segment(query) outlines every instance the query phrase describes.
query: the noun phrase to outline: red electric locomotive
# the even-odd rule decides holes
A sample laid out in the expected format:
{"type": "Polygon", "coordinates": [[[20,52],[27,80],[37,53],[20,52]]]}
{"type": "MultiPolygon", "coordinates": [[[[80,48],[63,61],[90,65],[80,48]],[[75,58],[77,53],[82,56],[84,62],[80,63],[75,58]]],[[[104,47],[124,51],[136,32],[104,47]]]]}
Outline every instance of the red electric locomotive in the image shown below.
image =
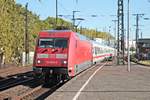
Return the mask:
{"type": "Polygon", "coordinates": [[[35,73],[39,73],[39,74],[43,75],[46,82],[50,80],[52,81],[50,82],[57,82],[72,77],[91,66],[92,64],[92,45],[88,38],[80,34],[74,32],[70,30],[48,30],[40,32],[38,37],[36,46],[35,51],[33,66],[35,73]]]}

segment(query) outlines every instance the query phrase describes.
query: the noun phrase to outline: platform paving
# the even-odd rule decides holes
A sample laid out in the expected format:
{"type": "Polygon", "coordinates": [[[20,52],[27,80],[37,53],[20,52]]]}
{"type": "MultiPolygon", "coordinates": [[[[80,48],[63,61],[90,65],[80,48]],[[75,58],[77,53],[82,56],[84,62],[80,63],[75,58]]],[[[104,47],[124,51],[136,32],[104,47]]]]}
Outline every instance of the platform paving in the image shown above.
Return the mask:
{"type": "Polygon", "coordinates": [[[148,69],[139,65],[133,64],[135,65],[131,65],[131,72],[128,72],[127,69],[127,65],[122,65],[118,66],[112,65],[114,66],[105,66],[96,73],[84,88],[81,92],[76,99],[74,97],[89,78],[100,66],[94,68],[79,75],[68,82],[48,97],[47,96],[47,100],[150,100],[150,69],[148,69]]]}

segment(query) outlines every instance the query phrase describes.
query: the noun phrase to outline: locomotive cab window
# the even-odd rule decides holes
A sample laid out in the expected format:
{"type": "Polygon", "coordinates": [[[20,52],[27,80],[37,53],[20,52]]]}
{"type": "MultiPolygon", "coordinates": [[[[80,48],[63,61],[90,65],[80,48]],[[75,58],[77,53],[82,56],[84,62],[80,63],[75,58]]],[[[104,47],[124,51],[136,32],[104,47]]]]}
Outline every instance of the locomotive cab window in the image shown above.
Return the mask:
{"type": "Polygon", "coordinates": [[[39,39],[39,45],[38,43],[39,47],[44,48],[67,48],[68,40],[64,38],[44,38],[46,39],[43,38],[41,39],[39,39]]]}
{"type": "Polygon", "coordinates": [[[39,39],[39,47],[44,48],[50,48],[54,46],[54,44],[53,39],[39,39]]]}
{"type": "Polygon", "coordinates": [[[57,48],[67,48],[67,39],[63,38],[58,38],[54,39],[55,41],[54,42],[54,46],[57,48]]]}

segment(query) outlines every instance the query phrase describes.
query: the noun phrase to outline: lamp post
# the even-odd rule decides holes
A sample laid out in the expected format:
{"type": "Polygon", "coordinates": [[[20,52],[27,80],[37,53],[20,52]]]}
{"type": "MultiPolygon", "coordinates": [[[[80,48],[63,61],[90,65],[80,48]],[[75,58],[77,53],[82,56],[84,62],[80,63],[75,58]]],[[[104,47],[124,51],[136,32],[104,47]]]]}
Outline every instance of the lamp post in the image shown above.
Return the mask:
{"type": "Polygon", "coordinates": [[[130,4],[129,0],[128,1],[127,14],[127,41],[128,55],[128,64],[127,69],[129,73],[131,71],[130,60],[130,53],[129,40],[129,21],[130,23],[129,16],[130,18],[129,13],[129,2],[130,4]]]}
{"type": "Polygon", "coordinates": [[[26,3],[25,8],[26,8],[25,17],[25,30],[24,41],[25,55],[25,65],[29,64],[29,46],[28,37],[29,39],[28,32],[28,3],[26,3]]]}
{"type": "Polygon", "coordinates": [[[58,15],[58,0],[56,0],[56,21],[55,25],[56,23],[55,28],[57,28],[58,15]]]}

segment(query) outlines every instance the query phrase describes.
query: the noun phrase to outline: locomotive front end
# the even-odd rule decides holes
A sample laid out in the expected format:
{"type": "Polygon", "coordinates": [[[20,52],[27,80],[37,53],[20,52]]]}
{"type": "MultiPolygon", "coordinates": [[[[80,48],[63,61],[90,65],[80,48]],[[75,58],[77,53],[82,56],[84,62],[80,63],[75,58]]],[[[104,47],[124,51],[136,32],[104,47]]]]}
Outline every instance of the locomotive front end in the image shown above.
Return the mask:
{"type": "Polygon", "coordinates": [[[43,75],[46,81],[52,78],[54,80],[59,81],[63,79],[67,76],[68,72],[67,66],[68,64],[68,44],[69,40],[67,35],[62,35],[65,33],[53,32],[52,33],[46,32],[41,32],[37,41],[37,44],[35,52],[33,68],[34,72],[43,75]]]}
{"type": "Polygon", "coordinates": [[[54,67],[67,67],[67,60],[68,56],[67,54],[68,50],[67,46],[68,42],[67,38],[40,38],[38,44],[38,48],[36,54],[35,62],[35,66],[40,67],[44,67],[42,68],[49,67],[47,68],[54,67]]]}

